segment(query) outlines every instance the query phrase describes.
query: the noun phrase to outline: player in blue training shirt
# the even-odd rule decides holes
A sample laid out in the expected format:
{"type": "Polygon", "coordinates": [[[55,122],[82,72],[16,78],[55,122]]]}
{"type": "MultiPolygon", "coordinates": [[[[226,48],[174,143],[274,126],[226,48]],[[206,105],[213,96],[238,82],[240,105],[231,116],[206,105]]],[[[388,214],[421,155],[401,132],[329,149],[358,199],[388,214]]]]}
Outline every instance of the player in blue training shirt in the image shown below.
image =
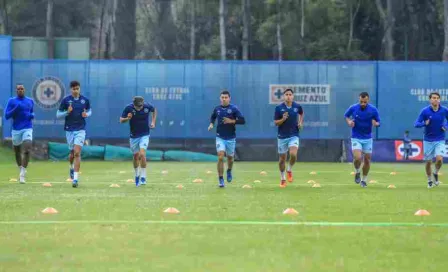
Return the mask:
{"type": "Polygon", "coordinates": [[[34,118],[34,114],[33,110],[34,104],[33,100],[25,96],[25,89],[23,84],[16,84],[16,92],[17,96],[9,99],[5,112],[5,118],[7,120],[12,118],[12,141],[14,148],[16,162],[20,170],[19,179],[20,183],[25,184],[26,167],[27,168],[30,156],[30,152],[32,145],[33,125],[32,121],[34,118]]]}
{"type": "Polygon", "coordinates": [[[372,130],[372,126],[379,127],[380,125],[380,117],[377,109],[369,103],[369,94],[366,92],[362,92],[359,96],[359,103],[353,105],[348,108],[344,115],[347,123],[352,128],[351,147],[352,145],[353,162],[355,170],[355,183],[359,184],[363,187],[367,187],[367,178],[370,168],[371,156],[373,147],[372,130]],[[362,173],[362,179],[360,176],[360,167],[363,162],[362,173]]]}
{"type": "Polygon", "coordinates": [[[80,83],[76,81],[70,82],[71,94],[63,99],[57,112],[57,118],[65,118],[64,130],[66,131],[66,137],[70,152],[69,156],[70,168],[70,177],[72,180],[72,185],[74,188],[78,187],[79,175],[81,156],[81,150],[85,140],[86,134],[85,128],[86,124],[85,118],[91,116],[91,107],[89,99],[80,94],[80,83]]]}
{"type": "Polygon", "coordinates": [[[245,124],[245,118],[236,106],[230,103],[231,98],[230,94],[227,90],[223,90],[220,95],[221,105],[214,108],[210,120],[210,124],[208,128],[209,131],[213,129],[215,121],[217,118],[216,141],[216,146],[218,158],[217,168],[219,179],[219,187],[223,188],[225,186],[223,177],[224,167],[224,156],[227,156],[227,181],[231,182],[233,178],[232,175],[232,171],[236,142],[236,130],[235,125],[238,124],[242,125],[245,124]]]}
{"type": "Polygon", "coordinates": [[[157,110],[153,106],[148,103],[144,103],[144,98],[140,96],[135,96],[132,103],[126,106],[120,118],[120,123],[124,123],[130,121],[130,147],[133,154],[133,162],[135,173],[135,183],[137,187],[140,185],[146,185],[146,152],[149,142],[150,129],[155,128],[157,114],[157,110]],[[149,125],[149,116],[152,112],[152,116],[151,125],[149,125]]]}
{"type": "Polygon", "coordinates": [[[279,168],[281,175],[281,180],[280,187],[282,188],[286,187],[286,174],[287,173],[288,182],[293,182],[292,168],[296,161],[299,147],[299,131],[303,128],[304,112],[302,108],[298,103],[294,102],[294,94],[292,89],[286,89],[283,93],[284,102],[276,106],[274,118],[275,125],[278,126],[278,133],[277,137],[279,158],[279,168]],[[288,150],[290,157],[287,168],[285,166],[288,150]],[[287,169],[285,174],[285,167],[287,169]]]}
{"type": "Polygon", "coordinates": [[[440,106],[440,93],[434,92],[429,95],[430,102],[430,106],[423,108],[414,126],[418,128],[424,127],[424,140],[423,144],[424,154],[424,159],[426,162],[426,172],[428,180],[428,189],[439,185],[438,174],[443,162],[443,156],[445,152],[445,133],[448,128],[446,121],[448,118],[448,108],[440,106]],[[436,159],[434,172],[432,172],[431,166],[433,158],[436,159]],[[434,177],[434,183],[432,180],[432,174],[434,177]]]}

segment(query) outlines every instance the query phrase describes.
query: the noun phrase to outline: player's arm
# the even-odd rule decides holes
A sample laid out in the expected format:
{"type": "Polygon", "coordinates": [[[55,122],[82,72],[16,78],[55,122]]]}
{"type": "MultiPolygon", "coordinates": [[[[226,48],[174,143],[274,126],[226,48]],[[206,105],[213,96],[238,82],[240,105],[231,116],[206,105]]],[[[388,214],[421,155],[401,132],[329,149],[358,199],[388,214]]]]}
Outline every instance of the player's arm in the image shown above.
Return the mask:
{"type": "Polygon", "coordinates": [[[285,122],[288,117],[288,113],[286,111],[283,115],[276,107],[274,115],[274,122],[276,126],[280,126],[281,125],[285,122]]]}
{"type": "Polygon", "coordinates": [[[120,123],[125,123],[129,121],[132,117],[132,113],[128,110],[128,107],[126,107],[122,113],[121,117],[120,118],[120,123]]]}
{"type": "Polygon", "coordinates": [[[154,107],[152,107],[152,117],[151,126],[149,127],[154,128],[155,128],[157,116],[158,113],[156,108],[154,107]]]}
{"type": "Polygon", "coordinates": [[[63,100],[60,105],[58,111],[57,110],[56,116],[58,119],[66,117],[69,114],[67,106],[64,100],[63,100]]]}
{"type": "Polygon", "coordinates": [[[300,106],[298,113],[298,128],[301,129],[303,128],[304,116],[304,112],[302,107],[300,106]]]}
{"type": "Polygon", "coordinates": [[[7,120],[13,117],[15,113],[16,109],[17,111],[18,104],[15,104],[13,101],[13,99],[10,99],[7,104],[5,112],[5,116],[6,120],[7,120]]]}
{"type": "Polygon", "coordinates": [[[213,129],[214,128],[214,124],[217,118],[216,108],[215,108],[212,113],[210,119],[210,123],[208,129],[209,131],[213,129]]]}
{"type": "Polygon", "coordinates": [[[424,120],[425,116],[424,114],[424,110],[422,110],[416,121],[414,125],[415,128],[419,128],[424,127],[428,124],[429,124],[428,120],[426,121],[424,120]]]}
{"type": "Polygon", "coordinates": [[[241,112],[237,109],[235,111],[234,118],[236,119],[224,118],[223,120],[225,125],[226,124],[237,124],[242,125],[246,123],[245,119],[241,112]]]}
{"type": "Polygon", "coordinates": [[[376,127],[379,127],[380,125],[380,119],[379,115],[378,110],[375,110],[374,117],[373,115],[373,120],[372,124],[376,127]]]}
{"type": "Polygon", "coordinates": [[[355,124],[354,120],[351,119],[351,117],[353,113],[353,107],[349,107],[351,108],[348,108],[344,115],[346,120],[346,124],[347,122],[348,126],[353,127],[355,126],[355,124]]]}
{"type": "Polygon", "coordinates": [[[86,106],[82,114],[82,117],[85,118],[90,117],[92,113],[92,111],[90,106],[90,102],[88,99],[86,102],[86,106]]]}
{"type": "Polygon", "coordinates": [[[30,120],[34,119],[35,115],[34,114],[34,102],[35,101],[31,100],[31,104],[30,115],[30,120]]]}

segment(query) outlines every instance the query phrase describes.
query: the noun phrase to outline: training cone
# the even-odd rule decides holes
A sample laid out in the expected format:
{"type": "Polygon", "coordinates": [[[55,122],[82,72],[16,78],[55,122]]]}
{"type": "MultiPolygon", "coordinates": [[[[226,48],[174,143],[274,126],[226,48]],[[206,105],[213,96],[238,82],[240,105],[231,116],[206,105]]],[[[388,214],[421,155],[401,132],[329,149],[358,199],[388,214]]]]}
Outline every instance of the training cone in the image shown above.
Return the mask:
{"type": "Polygon", "coordinates": [[[70,182],[74,181],[70,178],[69,178],[65,181],[70,182]]]}
{"type": "Polygon", "coordinates": [[[13,178],[12,178],[8,181],[13,182],[17,182],[17,179],[13,178]]]}
{"type": "Polygon", "coordinates": [[[319,188],[322,186],[320,184],[316,183],[317,184],[313,184],[312,188],[319,188]]]}
{"type": "Polygon", "coordinates": [[[181,184],[180,184],[176,186],[176,188],[181,189],[182,189],[185,187],[181,184]]]}
{"type": "Polygon", "coordinates": [[[118,188],[121,186],[117,184],[112,184],[108,187],[114,188],[118,188]]]}
{"type": "Polygon", "coordinates": [[[169,209],[168,207],[165,211],[164,209],[164,213],[177,214],[181,212],[175,208],[171,207],[169,209]]]}
{"type": "Polygon", "coordinates": [[[299,212],[292,208],[288,208],[282,212],[284,213],[282,214],[291,214],[295,215],[299,214],[299,212]]]}
{"type": "Polygon", "coordinates": [[[396,187],[396,186],[392,184],[387,187],[387,188],[391,189],[395,189],[396,187]]]}
{"type": "Polygon", "coordinates": [[[51,207],[49,207],[45,208],[43,211],[42,209],[42,213],[47,214],[57,214],[58,212],[57,210],[51,207]]]}
{"type": "Polygon", "coordinates": [[[308,174],[312,175],[314,175],[318,174],[314,171],[313,171],[308,174]]]}
{"type": "Polygon", "coordinates": [[[163,170],[162,169],[161,174],[168,174],[168,170],[163,170]]]}
{"type": "Polygon", "coordinates": [[[52,187],[51,183],[43,183],[42,186],[45,187],[52,187]]]}
{"type": "Polygon", "coordinates": [[[253,188],[249,185],[243,185],[242,188],[244,189],[248,189],[253,188]]]}
{"type": "Polygon", "coordinates": [[[195,179],[194,178],[193,183],[201,183],[204,181],[201,179],[195,179]]]}
{"type": "Polygon", "coordinates": [[[355,172],[351,172],[350,175],[355,175],[355,172]]]}
{"type": "Polygon", "coordinates": [[[266,176],[267,174],[267,172],[266,171],[262,171],[261,170],[260,175],[266,176]]]}
{"type": "Polygon", "coordinates": [[[431,214],[426,210],[419,210],[417,211],[416,211],[414,215],[417,216],[428,216],[431,214]]]}
{"type": "Polygon", "coordinates": [[[119,171],[120,174],[125,174],[127,172],[125,171],[119,171]]]}
{"type": "Polygon", "coordinates": [[[375,184],[378,182],[375,180],[370,180],[369,183],[371,184],[375,184]]]}
{"type": "Polygon", "coordinates": [[[205,172],[207,173],[205,174],[212,174],[213,172],[209,170],[205,172]]]}
{"type": "Polygon", "coordinates": [[[259,180],[255,180],[252,182],[257,183],[261,183],[261,181],[259,180]]]}
{"type": "Polygon", "coordinates": [[[395,172],[391,172],[390,175],[396,175],[398,173],[395,172]]]}
{"type": "Polygon", "coordinates": [[[129,183],[133,183],[136,181],[132,179],[127,179],[126,182],[129,183]]]}
{"type": "Polygon", "coordinates": [[[306,183],[310,184],[314,184],[317,183],[313,180],[310,180],[306,183]]]}

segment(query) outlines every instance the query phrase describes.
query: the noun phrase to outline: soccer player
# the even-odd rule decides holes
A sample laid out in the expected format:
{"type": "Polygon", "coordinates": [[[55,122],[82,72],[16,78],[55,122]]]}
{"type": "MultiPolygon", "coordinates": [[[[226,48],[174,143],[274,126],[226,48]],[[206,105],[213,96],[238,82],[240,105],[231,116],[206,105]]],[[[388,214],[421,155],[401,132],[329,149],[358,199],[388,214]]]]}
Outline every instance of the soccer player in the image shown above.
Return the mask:
{"type": "Polygon", "coordinates": [[[231,97],[230,92],[224,89],[220,94],[221,105],[215,107],[211,115],[208,130],[209,131],[214,128],[214,124],[217,118],[216,141],[216,146],[218,158],[217,168],[219,180],[219,187],[221,188],[225,187],[223,175],[224,169],[224,157],[227,156],[227,181],[231,182],[233,178],[232,175],[232,171],[236,142],[236,129],[235,125],[241,125],[245,124],[245,118],[236,106],[230,103],[231,97]]]}
{"type": "Polygon", "coordinates": [[[377,109],[369,103],[369,95],[366,91],[359,94],[359,103],[349,107],[345,113],[345,117],[347,124],[352,128],[351,147],[352,145],[353,162],[355,170],[355,183],[360,185],[362,187],[367,187],[367,177],[370,169],[371,155],[373,147],[372,130],[372,126],[379,127],[380,125],[380,117],[377,109]],[[360,167],[363,161],[362,174],[362,179],[360,176],[360,167]]]}
{"type": "Polygon", "coordinates": [[[70,84],[71,94],[63,99],[57,112],[57,118],[65,118],[64,130],[66,131],[66,137],[70,152],[69,156],[70,168],[70,177],[72,180],[72,187],[78,187],[79,175],[81,156],[81,150],[84,144],[86,133],[85,129],[86,123],[85,118],[89,117],[92,114],[90,102],[85,96],[81,95],[80,83],[77,81],[72,81],[70,84]]]}
{"type": "Polygon", "coordinates": [[[428,180],[428,189],[439,185],[438,174],[443,162],[443,156],[445,152],[445,132],[448,128],[446,122],[448,119],[448,108],[440,106],[440,94],[436,92],[429,94],[430,106],[423,108],[414,126],[418,128],[424,127],[424,141],[423,145],[424,153],[424,159],[426,162],[426,173],[428,180]],[[436,159],[434,172],[432,172],[431,166],[433,158],[436,159]],[[434,183],[432,179],[432,174],[434,177],[434,183]]]}
{"type": "Polygon", "coordinates": [[[5,115],[6,120],[13,119],[12,130],[12,141],[14,149],[16,162],[20,170],[19,179],[21,185],[25,183],[26,168],[27,168],[30,157],[30,153],[32,145],[33,125],[32,121],[34,118],[34,114],[33,110],[34,104],[33,100],[25,96],[25,88],[23,84],[16,84],[16,92],[17,96],[13,98],[10,98],[6,106],[5,115]]]}
{"type": "Polygon", "coordinates": [[[144,102],[144,98],[140,96],[133,97],[133,102],[125,107],[120,118],[120,123],[124,123],[130,121],[130,147],[133,154],[133,162],[135,173],[135,183],[137,187],[141,185],[146,185],[146,152],[149,142],[150,129],[156,128],[155,127],[157,115],[157,110],[150,104],[144,102]],[[149,126],[149,114],[152,113],[151,125],[149,126]]]}
{"type": "Polygon", "coordinates": [[[404,156],[404,160],[409,160],[409,156],[411,155],[411,143],[412,141],[409,136],[409,131],[405,131],[404,138],[403,138],[404,156]]]}
{"type": "Polygon", "coordinates": [[[287,173],[288,182],[293,182],[292,168],[296,161],[299,147],[299,131],[303,128],[304,112],[302,108],[298,103],[294,102],[294,93],[292,89],[286,89],[283,93],[284,102],[276,106],[275,110],[274,119],[275,125],[278,126],[278,133],[277,137],[279,158],[279,168],[281,175],[281,180],[280,187],[282,188],[286,187],[286,174],[287,173]],[[285,166],[288,152],[290,157],[287,168],[285,166]],[[285,167],[287,169],[285,174],[285,167]]]}

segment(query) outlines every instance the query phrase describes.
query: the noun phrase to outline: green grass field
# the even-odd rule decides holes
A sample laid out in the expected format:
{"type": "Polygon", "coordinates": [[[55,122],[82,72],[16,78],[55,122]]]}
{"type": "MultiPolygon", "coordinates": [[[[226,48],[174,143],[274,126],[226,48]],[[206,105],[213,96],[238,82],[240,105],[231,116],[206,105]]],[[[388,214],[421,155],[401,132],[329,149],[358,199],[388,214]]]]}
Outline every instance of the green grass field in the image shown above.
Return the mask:
{"type": "Polygon", "coordinates": [[[236,163],[234,169],[235,180],[224,189],[217,188],[214,163],[149,163],[149,186],[137,188],[125,180],[134,178],[131,163],[83,162],[80,187],[75,190],[67,180],[68,163],[34,162],[29,165],[27,184],[23,185],[8,180],[16,177],[17,168],[13,164],[9,161],[0,163],[0,271],[290,271],[445,271],[448,261],[444,256],[448,241],[448,186],[443,184],[431,190],[427,189],[422,165],[374,164],[370,178],[378,182],[364,189],[354,184],[350,164],[298,163],[294,169],[295,181],[286,188],[280,188],[276,163],[236,163]],[[425,217],[413,216],[417,209],[427,209],[432,215],[425,217]],[[162,212],[170,206],[179,209],[181,214],[166,214],[162,212]],[[52,207],[58,210],[59,214],[41,214],[42,209],[52,207]],[[299,215],[282,215],[285,208],[295,208],[299,215]],[[313,188],[306,182],[311,179],[321,184],[322,188],[313,188]],[[204,183],[192,183],[195,178],[202,178],[204,183]],[[52,182],[52,187],[42,187],[43,182],[52,182]],[[109,188],[112,183],[120,184],[121,188],[109,188]],[[397,189],[387,189],[388,184],[394,184],[397,189]],[[252,189],[242,189],[245,184],[251,185],[252,189]],[[262,170],[267,171],[267,176],[259,175],[262,170]],[[206,174],[206,170],[212,170],[214,174],[206,174]],[[310,171],[316,171],[318,175],[310,175],[310,171]],[[397,176],[389,175],[396,170],[397,176]],[[181,183],[184,189],[176,188],[181,183]]]}

